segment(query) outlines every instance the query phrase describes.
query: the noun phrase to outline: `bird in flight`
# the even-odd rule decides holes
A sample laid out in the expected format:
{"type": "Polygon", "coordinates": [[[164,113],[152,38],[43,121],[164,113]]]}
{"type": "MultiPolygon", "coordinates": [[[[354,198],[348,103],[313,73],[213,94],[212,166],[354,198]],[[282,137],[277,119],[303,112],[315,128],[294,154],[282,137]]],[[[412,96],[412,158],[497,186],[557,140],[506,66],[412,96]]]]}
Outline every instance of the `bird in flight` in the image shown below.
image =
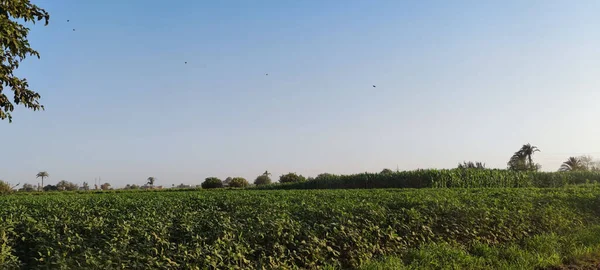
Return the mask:
{"type": "Polygon", "coordinates": [[[67,20],[67,22],[70,22],[70,20],[67,20]]]}
{"type": "Polygon", "coordinates": [[[183,62],[186,64],[187,64],[187,62],[183,62]]]}
{"type": "Polygon", "coordinates": [[[270,74],[266,73],[265,75],[268,76],[270,74]]]}
{"type": "Polygon", "coordinates": [[[72,30],[75,31],[75,29],[72,30]]]}
{"type": "Polygon", "coordinates": [[[376,88],[376,85],[372,85],[373,88],[376,88]]]}

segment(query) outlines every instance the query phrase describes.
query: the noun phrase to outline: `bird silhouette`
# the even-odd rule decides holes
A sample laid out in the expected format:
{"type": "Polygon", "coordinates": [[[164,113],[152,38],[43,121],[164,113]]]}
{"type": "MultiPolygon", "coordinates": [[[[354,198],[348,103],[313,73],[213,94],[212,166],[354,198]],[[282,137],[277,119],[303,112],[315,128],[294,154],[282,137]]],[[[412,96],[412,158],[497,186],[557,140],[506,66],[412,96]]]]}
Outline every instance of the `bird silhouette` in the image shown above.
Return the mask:
{"type": "Polygon", "coordinates": [[[75,31],[75,29],[72,30],[75,31]]]}
{"type": "Polygon", "coordinates": [[[374,88],[376,88],[376,85],[371,86],[374,88]]]}
{"type": "Polygon", "coordinates": [[[270,74],[266,73],[265,75],[268,76],[270,74]]]}
{"type": "Polygon", "coordinates": [[[187,64],[187,62],[183,62],[186,64],[187,64]]]}
{"type": "Polygon", "coordinates": [[[67,20],[67,22],[70,22],[70,20],[67,20]]]}

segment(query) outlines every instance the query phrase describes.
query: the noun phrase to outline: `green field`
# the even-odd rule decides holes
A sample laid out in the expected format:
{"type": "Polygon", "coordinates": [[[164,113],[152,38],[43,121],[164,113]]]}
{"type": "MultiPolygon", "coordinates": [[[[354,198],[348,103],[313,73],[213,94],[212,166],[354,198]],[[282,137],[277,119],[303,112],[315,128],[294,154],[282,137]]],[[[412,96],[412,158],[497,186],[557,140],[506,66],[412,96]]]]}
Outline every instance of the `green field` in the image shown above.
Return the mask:
{"type": "MultiPolygon", "coordinates": [[[[564,238],[575,233],[585,234],[600,227],[600,187],[592,185],[566,188],[470,189],[276,190],[213,190],[177,192],[63,193],[9,195],[0,197],[0,268],[43,269],[202,269],[208,268],[259,269],[319,268],[348,269],[358,268],[375,269],[385,263],[415,265],[432,260],[429,256],[449,254],[434,251],[450,247],[464,257],[479,260],[477,266],[493,265],[506,256],[494,256],[473,250],[516,250],[537,238],[544,239],[564,238]]],[[[595,242],[591,240],[581,244],[580,251],[593,251],[595,242]]],[[[560,259],[539,261],[536,266],[560,263],[560,259]]]]}

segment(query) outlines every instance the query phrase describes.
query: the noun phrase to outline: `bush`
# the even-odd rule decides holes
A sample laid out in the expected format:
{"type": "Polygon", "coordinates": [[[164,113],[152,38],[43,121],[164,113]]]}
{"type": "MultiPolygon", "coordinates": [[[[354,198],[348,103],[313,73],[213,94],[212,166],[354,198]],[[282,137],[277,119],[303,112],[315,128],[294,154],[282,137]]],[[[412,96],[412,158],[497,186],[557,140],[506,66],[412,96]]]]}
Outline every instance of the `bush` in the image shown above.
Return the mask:
{"type": "Polygon", "coordinates": [[[261,175],[257,177],[254,182],[255,185],[264,185],[271,184],[272,181],[271,180],[269,176],[265,175],[261,175]]]}
{"type": "Polygon", "coordinates": [[[223,186],[223,182],[219,179],[215,177],[209,177],[205,179],[205,180],[201,185],[201,187],[205,189],[218,188],[222,188],[223,186]]]}
{"type": "Polygon", "coordinates": [[[280,176],[279,181],[281,183],[292,183],[305,182],[306,180],[306,178],[304,176],[296,174],[297,173],[287,173],[289,174],[282,175],[280,176]]]}
{"type": "Polygon", "coordinates": [[[232,179],[229,184],[229,187],[245,187],[249,186],[249,182],[244,178],[240,177],[236,177],[232,179]]]}
{"type": "Polygon", "coordinates": [[[7,183],[1,180],[0,181],[0,193],[8,193],[12,191],[12,190],[11,186],[7,183]]]}

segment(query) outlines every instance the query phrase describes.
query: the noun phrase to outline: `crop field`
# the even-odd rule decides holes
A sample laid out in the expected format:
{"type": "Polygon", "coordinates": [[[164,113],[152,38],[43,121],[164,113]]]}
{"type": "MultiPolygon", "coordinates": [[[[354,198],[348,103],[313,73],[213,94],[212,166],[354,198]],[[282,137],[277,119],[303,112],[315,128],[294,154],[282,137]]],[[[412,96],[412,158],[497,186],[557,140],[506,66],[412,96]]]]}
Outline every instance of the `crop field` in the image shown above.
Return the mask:
{"type": "Polygon", "coordinates": [[[576,231],[600,225],[600,187],[593,186],[550,188],[429,189],[313,190],[213,190],[178,192],[66,193],[9,195],[0,197],[0,269],[287,269],[356,269],[383,258],[403,255],[423,247],[451,245],[460,247],[518,245],[542,235],[564,236],[576,231]]]}

